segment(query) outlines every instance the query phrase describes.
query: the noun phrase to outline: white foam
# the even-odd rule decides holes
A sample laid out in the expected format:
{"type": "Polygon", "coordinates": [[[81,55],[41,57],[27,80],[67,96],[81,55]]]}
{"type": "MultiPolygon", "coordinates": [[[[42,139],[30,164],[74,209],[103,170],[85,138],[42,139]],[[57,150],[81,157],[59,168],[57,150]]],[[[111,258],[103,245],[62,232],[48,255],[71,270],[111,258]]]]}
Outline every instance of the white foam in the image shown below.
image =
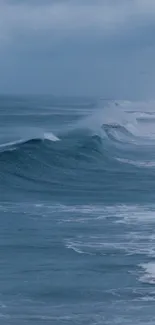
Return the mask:
{"type": "Polygon", "coordinates": [[[81,122],[87,127],[97,132],[101,128],[103,124],[108,124],[110,125],[117,124],[125,128],[132,135],[137,138],[134,142],[132,136],[128,138],[133,144],[137,144],[139,140],[140,141],[148,141],[147,145],[150,140],[155,140],[155,126],[154,122],[155,116],[155,102],[139,102],[121,101],[115,102],[111,101],[106,107],[98,109],[97,111],[87,118],[81,122]]]}
{"type": "Polygon", "coordinates": [[[14,149],[12,147],[19,145],[25,142],[25,140],[21,139],[20,140],[14,141],[12,141],[5,143],[0,144],[0,150],[3,149],[1,150],[6,149],[11,149],[9,150],[14,149]]]}
{"type": "Polygon", "coordinates": [[[44,139],[46,139],[52,141],[59,141],[60,139],[51,132],[45,132],[44,135],[44,139]]]}
{"type": "Polygon", "coordinates": [[[146,302],[151,302],[155,301],[155,297],[149,296],[145,296],[143,297],[139,300],[146,302]]]}
{"type": "Polygon", "coordinates": [[[144,167],[146,168],[155,167],[155,161],[146,161],[148,160],[144,161],[138,161],[140,160],[135,161],[133,160],[122,158],[116,158],[116,160],[122,163],[129,164],[133,165],[137,167],[144,167]]]}
{"type": "Polygon", "coordinates": [[[79,254],[95,255],[94,254],[94,253],[87,250],[88,249],[89,249],[94,247],[90,244],[89,246],[89,243],[79,242],[75,241],[75,242],[68,240],[70,241],[66,241],[66,245],[65,245],[68,249],[72,249],[75,252],[79,254]]]}
{"type": "Polygon", "coordinates": [[[140,277],[140,281],[144,283],[147,283],[155,285],[155,263],[151,262],[149,263],[145,263],[140,265],[140,267],[144,270],[144,274],[140,277]]]}
{"type": "Polygon", "coordinates": [[[112,236],[114,237],[111,240],[110,234],[106,235],[105,234],[101,235],[92,236],[90,235],[77,237],[73,237],[72,240],[66,238],[66,247],[72,249],[76,252],[82,254],[96,255],[98,252],[103,255],[105,255],[110,252],[110,254],[116,254],[116,253],[128,255],[144,255],[148,257],[155,257],[155,238],[153,239],[149,232],[145,235],[142,235],[141,232],[130,233],[126,233],[126,231],[124,228],[124,234],[118,233],[112,236]]]}
{"type": "Polygon", "coordinates": [[[67,223],[71,223],[71,228],[78,227],[78,223],[85,223],[90,230],[97,226],[100,229],[106,227],[104,232],[102,234],[101,232],[94,234],[91,231],[84,235],[83,233],[77,234],[73,233],[70,238],[64,238],[64,245],[67,249],[71,249],[78,254],[84,254],[95,255],[99,253],[103,255],[109,252],[111,254],[116,253],[128,255],[133,255],[137,254],[149,258],[155,258],[155,233],[153,230],[155,227],[155,206],[122,205],[107,206],[101,205],[65,205],[53,204],[50,202],[42,202],[34,204],[23,202],[13,203],[2,202],[0,206],[0,211],[7,214],[9,211],[16,213],[22,212],[27,213],[29,217],[36,220],[44,218],[51,219],[52,215],[52,221],[60,224],[67,223]],[[115,232],[111,238],[110,227],[116,227],[117,229],[116,234],[115,232]],[[121,222],[123,225],[123,232],[122,227],[121,222]]]}
{"type": "Polygon", "coordinates": [[[139,224],[140,223],[142,224],[155,223],[155,205],[127,205],[123,204],[109,205],[73,205],[53,204],[50,202],[46,202],[41,202],[32,204],[28,202],[18,202],[14,203],[6,202],[1,202],[0,209],[2,212],[3,210],[10,211],[21,211],[25,210],[33,212],[33,211],[42,214],[43,209],[44,210],[51,215],[51,211],[54,212],[61,212],[67,214],[67,219],[73,222],[75,217],[75,212],[78,217],[82,218],[82,221],[89,219],[89,218],[94,219],[99,221],[106,218],[112,218],[114,222],[119,222],[135,224],[135,223],[139,224]],[[71,218],[68,218],[68,213],[71,213],[71,218]],[[72,217],[74,213],[74,218],[72,217]],[[80,216],[77,215],[80,214],[80,216]]]}
{"type": "Polygon", "coordinates": [[[66,246],[68,249],[72,249],[74,251],[79,254],[83,254],[86,252],[83,251],[78,247],[77,246],[75,243],[69,242],[66,244],[66,246]]]}
{"type": "Polygon", "coordinates": [[[94,131],[96,131],[95,133],[99,132],[99,131],[103,124],[107,124],[111,125],[116,124],[124,126],[128,126],[130,130],[135,128],[134,127],[137,123],[136,118],[125,112],[125,108],[124,111],[119,103],[116,107],[115,102],[110,102],[107,106],[103,108],[103,107],[98,109],[90,115],[76,124],[76,128],[85,127],[94,131]]]}

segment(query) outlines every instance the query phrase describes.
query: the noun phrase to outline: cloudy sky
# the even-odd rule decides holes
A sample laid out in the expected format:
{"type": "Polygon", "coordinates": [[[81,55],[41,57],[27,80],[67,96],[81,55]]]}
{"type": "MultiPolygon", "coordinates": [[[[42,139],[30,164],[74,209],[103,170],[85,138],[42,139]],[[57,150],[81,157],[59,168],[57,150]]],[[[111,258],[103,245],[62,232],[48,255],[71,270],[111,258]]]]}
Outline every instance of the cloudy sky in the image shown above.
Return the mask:
{"type": "Polygon", "coordinates": [[[0,93],[35,93],[62,95],[90,95],[121,99],[155,99],[155,0],[0,0],[0,93]]]}

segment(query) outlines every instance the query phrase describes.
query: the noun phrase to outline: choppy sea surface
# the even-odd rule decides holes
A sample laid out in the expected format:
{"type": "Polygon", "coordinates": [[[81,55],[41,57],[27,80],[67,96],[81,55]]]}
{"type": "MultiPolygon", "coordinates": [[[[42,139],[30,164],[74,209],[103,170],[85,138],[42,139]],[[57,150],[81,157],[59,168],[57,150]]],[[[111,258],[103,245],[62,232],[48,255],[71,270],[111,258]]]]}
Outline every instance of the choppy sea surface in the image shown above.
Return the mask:
{"type": "Polygon", "coordinates": [[[155,153],[155,102],[108,101],[84,98],[24,97],[12,97],[2,96],[0,100],[0,324],[7,325],[37,324],[74,325],[124,325],[155,324],[155,153]]]}

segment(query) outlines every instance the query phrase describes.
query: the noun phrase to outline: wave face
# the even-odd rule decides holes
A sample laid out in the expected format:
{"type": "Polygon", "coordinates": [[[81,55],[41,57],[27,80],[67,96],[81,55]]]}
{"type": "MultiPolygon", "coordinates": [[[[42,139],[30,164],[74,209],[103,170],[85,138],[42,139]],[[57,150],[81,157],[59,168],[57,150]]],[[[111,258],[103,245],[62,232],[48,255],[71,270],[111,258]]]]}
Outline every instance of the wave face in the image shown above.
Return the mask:
{"type": "Polygon", "coordinates": [[[66,108],[67,104],[62,107],[56,108],[48,103],[45,107],[38,109],[37,102],[28,102],[25,113],[21,103],[19,100],[13,115],[8,105],[7,110],[1,112],[0,162],[0,173],[3,184],[3,192],[4,198],[14,193],[14,189],[21,195],[25,193],[39,197],[44,195],[53,198],[62,197],[64,198],[67,194],[76,199],[81,195],[85,195],[88,199],[109,200],[114,199],[121,200],[124,196],[124,189],[129,201],[134,200],[134,194],[131,188],[140,189],[139,198],[141,200],[145,194],[151,197],[154,189],[155,153],[155,110],[153,102],[147,103],[117,102],[102,103],[98,105],[90,102],[78,103],[78,105],[72,104],[73,107],[66,108]]]}

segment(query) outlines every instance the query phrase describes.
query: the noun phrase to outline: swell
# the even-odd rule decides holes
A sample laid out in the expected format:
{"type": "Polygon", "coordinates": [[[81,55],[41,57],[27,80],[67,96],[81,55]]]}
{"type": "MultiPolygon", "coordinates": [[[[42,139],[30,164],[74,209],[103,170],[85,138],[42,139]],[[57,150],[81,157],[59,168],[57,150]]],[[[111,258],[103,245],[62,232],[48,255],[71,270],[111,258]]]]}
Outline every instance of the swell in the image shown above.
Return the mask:
{"type": "Polygon", "coordinates": [[[148,138],[148,131],[154,122],[154,118],[149,114],[135,111],[123,112],[112,107],[111,109],[105,109],[104,114],[100,111],[79,121],[66,129],[61,129],[58,133],[58,137],[51,133],[41,133],[31,129],[30,135],[22,137],[15,141],[4,142],[0,144],[0,174],[2,181],[11,187],[11,183],[20,188],[27,187],[27,183],[32,183],[28,188],[34,188],[38,191],[42,191],[43,185],[45,190],[50,186],[59,190],[66,184],[76,186],[78,181],[82,181],[83,185],[94,183],[99,189],[99,183],[109,185],[118,174],[130,177],[131,173],[135,175],[151,174],[155,166],[155,160],[154,149],[155,141],[152,137],[152,133],[148,138]],[[144,122],[146,131],[144,133],[144,122]]]}
{"type": "Polygon", "coordinates": [[[1,198],[4,200],[15,200],[21,196],[23,200],[23,193],[25,198],[33,196],[40,200],[53,198],[56,200],[61,197],[62,201],[68,200],[68,197],[77,202],[83,197],[87,198],[88,202],[99,201],[103,201],[116,200],[120,202],[125,198],[133,202],[136,198],[132,189],[134,184],[134,190],[139,191],[142,200],[146,198],[146,193],[143,189],[149,184],[149,189],[147,192],[147,199],[152,199],[155,181],[154,176],[154,169],[155,165],[142,163],[152,152],[152,146],[147,153],[148,147],[133,143],[134,135],[129,132],[123,126],[106,124],[97,132],[91,132],[87,129],[76,129],[64,134],[59,134],[59,141],[51,140],[52,137],[34,137],[4,144],[1,148],[0,157],[0,186],[1,198]]]}
{"type": "Polygon", "coordinates": [[[103,163],[105,158],[114,159],[115,155],[122,153],[125,155],[128,151],[130,156],[131,152],[135,153],[135,148],[141,148],[142,153],[144,153],[150,145],[155,144],[154,139],[147,139],[144,137],[133,133],[130,125],[122,125],[118,123],[103,123],[96,129],[92,129],[85,125],[81,125],[80,127],[76,127],[67,131],[59,132],[58,137],[51,133],[45,133],[42,135],[38,135],[17,139],[19,140],[5,142],[0,144],[0,161],[6,157],[9,156],[12,161],[16,156],[21,157],[23,154],[32,155],[36,153],[41,156],[47,156],[47,152],[52,161],[55,155],[61,159],[67,157],[68,163],[71,158],[78,160],[80,159],[90,161],[96,158],[102,159],[103,163]]]}
{"type": "MultiPolygon", "coordinates": [[[[127,128],[117,123],[108,124],[102,124],[101,129],[97,132],[91,131],[85,128],[81,128],[70,131],[63,134],[60,133],[59,138],[51,133],[44,134],[44,137],[36,137],[7,142],[0,145],[0,161],[1,171],[9,166],[9,171],[15,174],[15,168],[21,170],[27,171],[31,168],[31,172],[35,173],[38,168],[42,168],[42,172],[45,174],[48,168],[52,169],[52,167],[65,169],[66,168],[71,170],[84,168],[91,169],[99,168],[100,169],[111,169],[115,170],[122,167],[123,164],[125,169],[127,164],[132,168],[133,166],[138,167],[138,164],[133,163],[134,159],[140,160],[146,151],[147,146],[144,153],[144,145],[141,147],[141,141],[137,142],[138,137],[134,136],[127,128]],[[137,155],[137,150],[138,152],[138,158],[137,155]]],[[[144,167],[143,163],[139,165],[139,166],[144,167]]]]}
{"type": "Polygon", "coordinates": [[[84,136],[81,138],[74,137],[61,139],[59,142],[55,142],[48,139],[37,138],[33,138],[25,140],[25,139],[0,145],[0,162],[5,162],[10,161],[10,163],[16,162],[24,156],[26,158],[30,160],[34,157],[39,160],[50,161],[51,165],[61,165],[66,162],[69,167],[71,160],[81,161],[79,160],[90,162],[98,155],[101,157],[101,154],[103,154],[103,144],[102,140],[99,136],[95,135],[93,136],[84,136]]]}
{"type": "Polygon", "coordinates": [[[52,141],[46,138],[33,138],[14,143],[8,146],[3,146],[3,151],[0,152],[0,190],[6,189],[7,193],[10,191],[15,190],[21,193],[24,192],[39,194],[45,193],[54,196],[59,195],[63,192],[63,198],[69,190],[71,191],[70,196],[76,191],[82,193],[85,189],[89,194],[93,185],[96,190],[101,186],[96,178],[101,177],[105,183],[104,174],[107,170],[115,170],[120,164],[120,162],[114,160],[112,150],[111,152],[109,141],[104,139],[97,135],[90,135],[89,133],[76,131],[59,138],[59,141],[52,141]]]}
{"type": "Polygon", "coordinates": [[[43,141],[43,139],[39,138],[33,138],[31,139],[23,139],[15,141],[12,141],[5,143],[0,144],[0,154],[1,154],[8,151],[18,150],[22,147],[23,147],[28,144],[32,145],[35,144],[39,143],[43,141]]]}

